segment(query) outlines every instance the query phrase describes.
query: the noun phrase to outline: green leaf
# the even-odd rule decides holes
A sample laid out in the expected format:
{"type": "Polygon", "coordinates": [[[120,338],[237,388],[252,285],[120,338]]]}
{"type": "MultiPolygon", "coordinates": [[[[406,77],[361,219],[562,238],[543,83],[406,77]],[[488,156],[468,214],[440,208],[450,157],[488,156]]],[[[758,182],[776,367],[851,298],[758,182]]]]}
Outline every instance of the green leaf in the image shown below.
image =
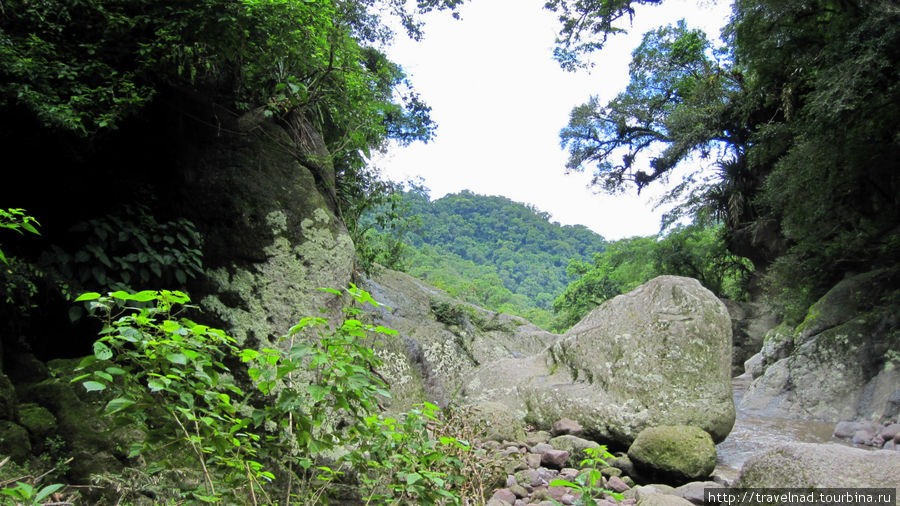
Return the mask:
{"type": "Polygon", "coordinates": [[[184,354],[180,353],[171,353],[166,355],[166,359],[171,362],[176,364],[185,365],[187,364],[187,358],[184,354]]]}
{"type": "Polygon", "coordinates": [[[134,294],[131,299],[140,302],[145,302],[153,300],[156,300],[158,296],[158,292],[153,290],[145,290],[134,294]]]}
{"type": "Polygon", "coordinates": [[[407,485],[411,485],[419,481],[423,478],[419,473],[410,473],[406,474],[405,480],[407,484],[407,485]]]}
{"type": "Polygon", "coordinates": [[[152,378],[147,381],[148,386],[152,392],[155,392],[166,389],[166,384],[160,379],[156,378],[152,378]]]}
{"type": "Polygon", "coordinates": [[[101,391],[106,389],[106,385],[95,381],[87,381],[83,383],[84,388],[89,392],[94,391],[101,391]]]}
{"type": "Polygon", "coordinates": [[[317,402],[321,402],[330,391],[332,389],[328,386],[314,385],[312,384],[307,386],[308,393],[312,396],[313,400],[317,402]]]}
{"type": "Polygon", "coordinates": [[[104,415],[110,415],[116,413],[125,409],[134,404],[136,404],[134,400],[124,397],[119,397],[108,402],[104,410],[104,415]]]}
{"type": "Polygon", "coordinates": [[[113,352],[107,345],[100,341],[96,341],[93,345],[93,349],[94,355],[98,360],[108,360],[113,357],[113,352]]]}
{"type": "Polygon", "coordinates": [[[112,376],[109,374],[103,371],[94,371],[93,375],[104,380],[108,382],[112,382],[113,380],[112,376]]]}
{"type": "Polygon", "coordinates": [[[101,297],[101,294],[100,294],[96,292],[88,292],[81,295],[77,298],[76,298],[74,302],[86,301],[95,300],[101,297]]]}

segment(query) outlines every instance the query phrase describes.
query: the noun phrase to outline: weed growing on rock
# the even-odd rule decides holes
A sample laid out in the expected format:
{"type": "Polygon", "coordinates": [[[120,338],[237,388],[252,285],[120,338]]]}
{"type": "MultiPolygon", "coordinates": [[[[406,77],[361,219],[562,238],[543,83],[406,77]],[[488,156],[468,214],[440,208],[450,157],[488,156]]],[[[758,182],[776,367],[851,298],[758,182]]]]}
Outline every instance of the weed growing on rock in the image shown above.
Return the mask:
{"type": "Polygon", "coordinates": [[[618,500],[625,499],[622,494],[614,492],[603,487],[602,475],[599,469],[608,465],[604,459],[615,457],[602,445],[596,448],[585,448],[584,452],[589,456],[581,461],[580,466],[586,469],[576,479],[575,483],[561,479],[553,480],[549,486],[561,486],[570,487],[574,493],[580,496],[575,504],[584,505],[591,505],[595,504],[594,498],[598,498],[608,494],[618,500]]]}

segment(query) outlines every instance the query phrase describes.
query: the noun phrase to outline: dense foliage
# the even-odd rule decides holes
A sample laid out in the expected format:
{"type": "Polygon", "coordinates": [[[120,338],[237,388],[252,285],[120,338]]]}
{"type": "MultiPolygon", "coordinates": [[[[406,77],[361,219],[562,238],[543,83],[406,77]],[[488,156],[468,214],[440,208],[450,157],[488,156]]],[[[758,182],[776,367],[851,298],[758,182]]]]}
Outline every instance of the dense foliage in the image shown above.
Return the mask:
{"type": "MultiPolygon", "coordinates": [[[[749,257],[761,272],[766,272],[769,291],[789,317],[802,316],[806,307],[846,273],[889,264],[898,259],[900,204],[900,144],[898,138],[900,14],[893,1],[821,0],[800,3],[771,0],[737,0],[725,34],[727,47],[715,49],[705,35],[680,23],[648,32],[633,55],[629,87],[606,105],[595,98],[572,111],[571,121],[560,134],[570,153],[569,169],[594,171],[596,184],[610,192],[633,183],[639,188],[671,176],[678,167],[702,166],[710,170],[693,172],[669,197],[682,204],[670,218],[685,214],[725,224],[730,251],[749,257]]],[[[549,2],[564,18],[560,48],[589,52],[614,32],[609,22],[632,12],[632,5],[660,2],[624,0],[620,2],[549,2]]]]}
{"type": "Polygon", "coordinates": [[[552,302],[568,283],[566,268],[570,260],[586,261],[605,248],[606,242],[602,237],[583,226],[563,226],[551,221],[549,215],[531,206],[515,202],[503,197],[478,195],[466,190],[431,201],[425,189],[419,188],[404,193],[395,207],[384,208],[368,217],[370,223],[381,217],[380,234],[373,234],[372,240],[377,242],[385,253],[378,260],[390,267],[405,270],[458,297],[494,310],[523,316],[544,327],[549,327],[552,319],[550,312],[552,302]],[[395,220],[385,220],[392,215],[395,220]]]}
{"type": "Polygon", "coordinates": [[[553,309],[557,314],[556,327],[563,329],[575,324],[590,311],[605,301],[615,296],[629,291],[659,275],[676,275],[694,278],[718,296],[738,300],[747,298],[747,284],[753,268],[748,259],[738,257],[728,252],[722,237],[723,227],[704,227],[693,225],[678,228],[663,236],[637,237],[611,242],[604,252],[596,254],[592,263],[573,261],[568,267],[568,273],[574,279],[553,303],[553,309]]]}
{"type": "MultiPolygon", "coordinates": [[[[477,450],[452,435],[466,429],[462,419],[452,429],[436,405],[426,403],[395,418],[380,413],[380,403],[390,397],[384,378],[376,370],[383,364],[373,349],[381,339],[391,339],[397,332],[362,322],[356,305],[345,308],[346,317],[339,323],[316,317],[303,318],[273,348],[243,349],[224,331],[185,319],[185,311],[192,308],[189,297],[180,291],[86,293],[79,297],[104,322],[99,338],[78,368],[84,372],[70,381],[80,383],[87,392],[105,393],[103,414],[114,424],[126,424],[144,434],[130,440],[129,457],[143,455],[153,462],[148,468],[124,470],[121,476],[103,476],[97,480],[117,484],[108,500],[132,501],[148,491],[134,485],[164,470],[179,468],[202,478],[195,491],[154,486],[155,500],[255,504],[323,504],[352,497],[374,504],[460,504],[461,499],[483,502],[485,467],[471,465],[477,450]],[[359,482],[352,493],[337,485],[349,477],[359,482]],[[333,465],[325,465],[336,448],[343,448],[333,465]],[[123,479],[127,472],[137,473],[128,484],[123,479]]],[[[353,286],[345,291],[359,304],[379,305],[368,293],[353,286]]],[[[12,487],[2,493],[19,493],[12,487]]]]}

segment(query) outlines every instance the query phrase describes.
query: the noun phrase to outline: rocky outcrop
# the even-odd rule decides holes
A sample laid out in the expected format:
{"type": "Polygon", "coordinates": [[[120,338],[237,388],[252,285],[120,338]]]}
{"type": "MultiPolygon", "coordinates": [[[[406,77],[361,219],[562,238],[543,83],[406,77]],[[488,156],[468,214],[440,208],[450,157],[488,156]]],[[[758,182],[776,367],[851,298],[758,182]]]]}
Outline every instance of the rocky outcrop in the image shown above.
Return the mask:
{"type": "Polygon", "coordinates": [[[628,456],[641,474],[668,482],[683,483],[705,478],[711,475],[716,465],[716,449],[709,434],[699,428],[687,426],[661,426],[648,428],[642,431],[628,450],[628,456]]]}
{"type": "Polygon", "coordinates": [[[795,329],[779,326],[768,334],[761,355],[750,362],[754,380],[742,399],[741,408],[773,416],[831,421],[866,419],[883,420],[896,417],[900,409],[900,305],[893,294],[900,282],[900,271],[884,269],[852,277],[841,282],[810,308],[807,318],[795,329]]]}
{"type": "MultiPolygon", "coordinates": [[[[378,324],[398,331],[398,335],[385,341],[377,352],[385,364],[382,373],[390,382],[392,397],[391,409],[404,410],[414,403],[426,400],[445,406],[451,403],[466,404],[457,395],[479,366],[504,359],[533,355],[545,349],[557,340],[560,336],[545,331],[521,318],[489,311],[454,299],[444,292],[406,274],[386,269],[382,270],[360,285],[384,306],[370,309],[372,318],[378,324]]],[[[489,403],[494,399],[480,399],[489,403]]]]}
{"type": "MultiPolygon", "coordinates": [[[[225,135],[199,148],[183,161],[186,183],[182,191],[190,197],[181,204],[183,215],[191,217],[204,237],[204,258],[207,279],[199,302],[208,315],[214,315],[241,345],[266,347],[273,344],[272,339],[281,336],[302,317],[319,314],[318,308],[336,309],[341,304],[333,296],[316,288],[343,288],[351,281],[355,259],[355,249],[343,223],[337,216],[332,197],[334,176],[329,154],[312,128],[291,130],[249,114],[233,124],[236,133],[225,135]]],[[[308,126],[300,117],[295,121],[308,126]]]]}
{"type": "Polygon", "coordinates": [[[662,276],[608,302],[593,311],[546,351],[529,357],[501,359],[481,367],[463,392],[465,400],[491,399],[503,402],[537,426],[548,428],[557,419],[570,418],[579,422],[589,438],[628,447],[643,428],[659,425],[691,425],[708,431],[716,441],[721,441],[731,429],[735,416],[730,379],[731,363],[731,325],[725,306],[694,279],[662,276]]]}
{"type": "Polygon", "coordinates": [[[732,323],[732,376],[739,376],[745,372],[745,362],[761,350],[766,333],[780,322],[776,313],[763,303],[755,302],[742,302],[726,299],[722,299],[729,313],[732,323]]]}
{"type": "Polygon", "coordinates": [[[833,444],[790,443],[781,447],[750,458],[744,465],[740,476],[735,486],[742,488],[848,488],[852,487],[871,488],[900,488],[900,454],[894,451],[884,450],[871,451],[833,444]]]}

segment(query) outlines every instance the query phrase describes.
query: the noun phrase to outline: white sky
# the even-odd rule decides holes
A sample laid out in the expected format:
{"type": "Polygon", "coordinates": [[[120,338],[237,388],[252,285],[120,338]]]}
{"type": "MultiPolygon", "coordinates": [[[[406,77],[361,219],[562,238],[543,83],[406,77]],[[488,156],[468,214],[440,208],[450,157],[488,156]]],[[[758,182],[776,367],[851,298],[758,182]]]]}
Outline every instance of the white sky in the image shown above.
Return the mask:
{"type": "Polygon", "coordinates": [[[652,211],[654,197],[662,188],[647,188],[639,198],[634,190],[622,196],[596,194],[587,187],[591,174],[565,174],[566,153],[559,145],[559,130],[567,124],[570,111],[596,93],[604,104],[627,86],[629,57],[647,30],[685,18],[689,26],[703,28],[711,38],[718,36],[730,13],[730,1],[667,0],[660,6],[640,6],[628,34],[612,37],[603,52],[594,59],[596,66],[592,71],[564,72],[552,58],[552,48],[557,29],[556,15],[542,8],[544,0],[472,0],[461,9],[462,21],[453,20],[447,13],[427,16],[426,39],[416,44],[401,35],[387,51],[392,60],[403,66],[421,97],[432,107],[431,117],[438,125],[436,139],[428,144],[418,143],[402,148],[393,145],[386,155],[374,156],[372,162],[390,179],[401,181],[422,176],[434,199],[465,189],[481,194],[504,196],[516,201],[532,204],[562,224],[582,224],[610,239],[658,233],[661,211],[652,211]]]}

